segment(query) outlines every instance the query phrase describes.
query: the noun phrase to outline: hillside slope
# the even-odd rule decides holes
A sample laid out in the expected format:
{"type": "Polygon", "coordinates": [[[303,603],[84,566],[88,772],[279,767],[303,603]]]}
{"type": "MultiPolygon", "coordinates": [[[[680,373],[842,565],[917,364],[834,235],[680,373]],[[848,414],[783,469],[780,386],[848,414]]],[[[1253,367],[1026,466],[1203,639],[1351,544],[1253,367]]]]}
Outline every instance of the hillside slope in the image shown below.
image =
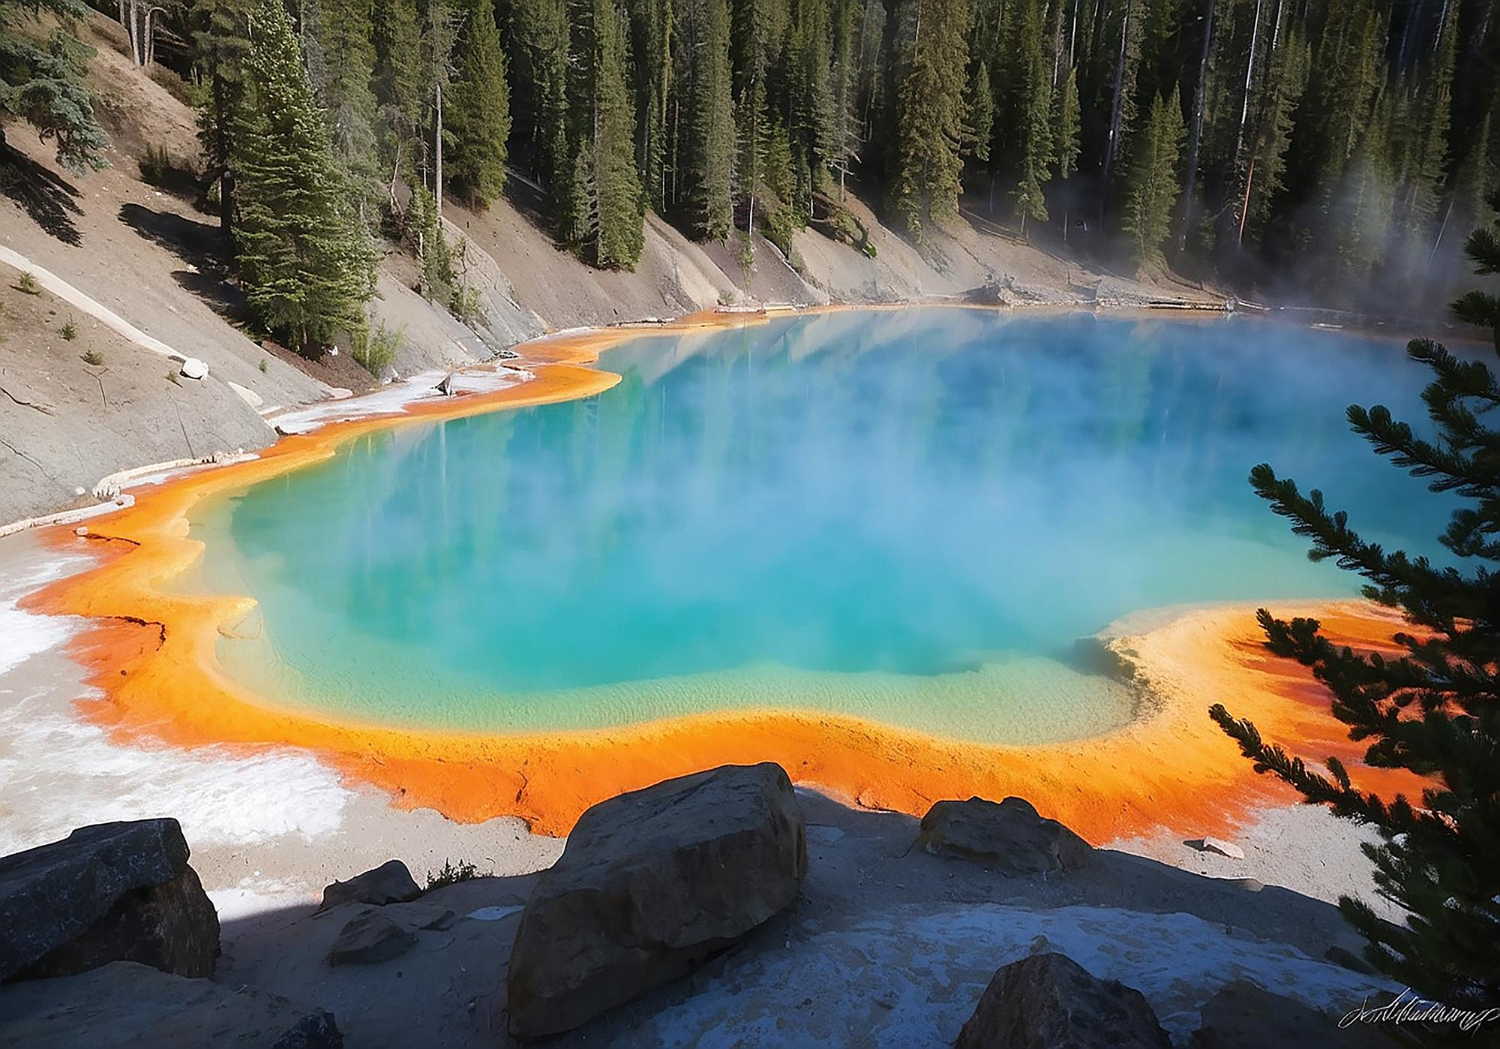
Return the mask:
{"type": "MultiPolygon", "coordinates": [[[[0,449],[0,523],[65,508],[107,472],[173,459],[262,447],[275,438],[266,415],[374,383],[346,354],[310,362],[245,336],[243,300],[222,258],[215,217],[197,210],[191,169],[198,154],[193,111],[171,92],[130,64],[120,26],[96,12],[81,26],[82,37],[98,50],[88,73],[98,113],[111,139],[110,169],[76,178],[57,170],[49,147],[24,125],[6,126],[7,153],[0,176],[0,243],[171,349],[209,364],[207,380],[168,382],[166,361],[105,330],[88,335],[107,363],[101,369],[80,364],[81,348],[56,334],[78,311],[48,297],[28,306],[13,287],[0,302],[13,316],[0,324],[0,384],[16,395],[0,398],[0,425],[10,450],[0,449]],[[165,148],[174,168],[152,186],[140,174],[147,148],[165,148]],[[49,404],[50,415],[26,404],[49,404]]],[[[997,227],[976,219],[917,248],[880,224],[875,214],[851,194],[847,204],[866,231],[872,254],[806,229],[794,236],[790,259],[757,235],[748,269],[736,244],[699,244],[657,216],[647,215],[644,254],[633,272],[596,271],[556,245],[540,223],[546,204],[538,190],[517,176],[507,198],[480,212],[454,199],[444,206],[448,235],[462,246],[461,270],[479,296],[479,314],[469,325],[415,293],[416,262],[387,243],[371,319],[402,336],[392,369],[399,376],[472,364],[545,331],[675,316],[728,303],[900,302],[959,296],[987,286],[990,299],[1008,303],[1135,302],[1184,293],[1099,274],[1008,237],[997,227]]],[[[13,285],[20,275],[0,263],[0,284],[13,285]]]]}

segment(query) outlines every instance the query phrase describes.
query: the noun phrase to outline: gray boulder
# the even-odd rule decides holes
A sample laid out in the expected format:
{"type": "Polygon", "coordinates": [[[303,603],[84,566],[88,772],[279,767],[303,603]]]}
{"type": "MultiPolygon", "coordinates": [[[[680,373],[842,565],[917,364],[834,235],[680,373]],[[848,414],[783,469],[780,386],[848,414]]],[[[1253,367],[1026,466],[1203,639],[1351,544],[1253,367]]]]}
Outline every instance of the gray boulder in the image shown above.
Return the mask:
{"type": "Polygon", "coordinates": [[[923,818],[915,845],[935,855],[982,861],[1007,874],[1035,874],[1075,868],[1086,863],[1092,850],[1086,841],[1057,821],[1041,817],[1027,800],[1010,796],[998,804],[975,796],[966,801],[941,801],[934,804],[923,818]]]}
{"type": "MultiPolygon", "coordinates": [[[[1191,1041],[1191,1049],[1262,1049],[1269,1046],[1318,1046],[1324,1049],[1355,1049],[1362,1046],[1391,1045],[1378,1023],[1356,1023],[1344,1028],[1339,1027],[1339,1017],[1323,1014],[1294,999],[1273,994],[1248,981],[1238,980],[1224,985],[1201,1009],[1201,1026],[1191,1041]]],[[[1352,1001],[1351,1008],[1361,1003],[1352,1001]]]]}
{"type": "Polygon", "coordinates": [[[804,818],[785,771],[771,762],[752,766],[727,766],[658,784],[602,802],[583,813],[557,863],[541,875],[521,916],[509,965],[507,990],[511,1032],[520,1038],[538,1037],[572,1029],[601,1013],[686,973],[708,956],[728,946],[793,902],[808,868],[804,818]]]}
{"type": "Polygon", "coordinates": [[[1099,980],[1061,953],[1037,953],[998,970],[984,991],[972,1017],[964,1024],[954,1049],[1171,1049],[1171,1043],[1143,994],[1118,982],[1099,980]]]}
{"type": "Polygon", "coordinates": [[[346,903],[381,905],[414,900],[421,893],[404,862],[393,859],[378,867],[358,875],[346,881],[336,881],[326,887],[318,910],[322,911],[346,903]]]}
{"type": "Polygon", "coordinates": [[[416,934],[377,910],[370,910],[350,920],[339,933],[331,947],[327,959],[330,965],[369,964],[391,960],[409,951],[417,942],[416,934]]]}
{"type": "Polygon", "coordinates": [[[59,1047],[183,1049],[231,1047],[235,1049],[341,1049],[344,1041],[330,1012],[301,1006],[273,994],[221,986],[205,979],[183,978],[132,962],[116,962],[75,976],[0,985],[0,1045],[23,1047],[59,1047]]]}
{"type": "Polygon", "coordinates": [[[119,960],[134,961],[183,976],[209,976],[219,949],[219,924],[215,910],[188,861],[189,849],[176,819],[156,819],[91,826],[75,830],[68,838],[0,859],[0,980],[37,978],[72,974],[119,960]]]}

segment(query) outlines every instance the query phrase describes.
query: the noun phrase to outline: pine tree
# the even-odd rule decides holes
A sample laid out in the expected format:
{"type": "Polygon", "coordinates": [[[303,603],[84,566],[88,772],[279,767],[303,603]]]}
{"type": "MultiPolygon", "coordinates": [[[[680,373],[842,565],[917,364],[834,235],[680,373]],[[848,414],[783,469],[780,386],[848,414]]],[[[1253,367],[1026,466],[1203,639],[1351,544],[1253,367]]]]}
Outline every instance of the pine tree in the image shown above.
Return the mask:
{"type": "Polygon", "coordinates": [[[1419,119],[1412,121],[1411,156],[1401,198],[1401,221],[1408,243],[1409,270],[1426,261],[1422,248],[1430,239],[1443,195],[1448,159],[1448,137],[1453,99],[1452,88],[1457,51],[1457,17],[1450,16],[1443,27],[1431,66],[1421,78],[1422,86],[1418,93],[1416,109],[1419,119]]]}
{"type": "Polygon", "coordinates": [[[249,306],[266,330],[284,335],[298,352],[316,354],[342,331],[359,340],[366,328],[363,306],[373,292],[374,248],[369,236],[353,209],[347,180],[334,156],[329,132],[302,68],[300,50],[281,0],[259,0],[249,19],[250,48],[243,62],[245,96],[234,136],[235,154],[232,159],[239,197],[238,260],[249,306]]]}
{"type": "Polygon", "coordinates": [[[201,72],[204,86],[198,107],[198,131],[207,177],[217,183],[221,235],[228,241],[232,239],[235,211],[235,197],[232,159],[235,153],[235,132],[242,114],[244,65],[250,46],[248,29],[253,0],[198,0],[193,9],[195,28],[193,39],[194,62],[201,72]]]}
{"type": "Polygon", "coordinates": [[[445,112],[446,97],[451,88],[454,72],[454,56],[463,21],[464,13],[450,5],[449,0],[426,0],[421,43],[421,62],[425,99],[424,109],[426,114],[422,151],[423,155],[422,174],[426,182],[429,159],[431,166],[431,188],[437,213],[440,219],[447,183],[444,167],[445,151],[451,135],[447,130],[445,112]]]}
{"type": "Polygon", "coordinates": [[[1117,19],[1117,24],[1106,23],[1104,37],[1110,47],[1100,49],[1101,56],[1108,56],[1110,71],[1105,83],[1110,106],[1103,160],[1103,174],[1106,184],[1110,183],[1122,159],[1128,157],[1131,134],[1135,128],[1138,115],[1136,101],[1138,75],[1140,63],[1144,0],[1124,0],[1123,4],[1101,5],[1101,9],[1111,10],[1110,19],[1117,19]]]}
{"type": "Polygon", "coordinates": [[[595,265],[606,268],[633,269],[644,244],[640,183],[634,157],[634,119],[627,79],[623,16],[616,10],[613,0],[590,0],[584,16],[578,20],[575,64],[578,70],[575,108],[578,125],[571,203],[571,239],[595,265]]]}
{"type": "Polygon", "coordinates": [[[513,21],[518,45],[530,75],[518,76],[517,84],[526,86],[530,95],[529,151],[537,174],[549,191],[560,233],[567,221],[573,169],[567,134],[569,117],[568,66],[571,43],[566,0],[518,0],[513,21]]]}
{"type": "Polygon", "coordinates": [[[759,199],[762,195],[766,158],[770,138],[771,120],[768,112],[763,79],[750,79],[743,87],[735,109],[737,148],[735,168],[736,178],[735,197],[746,202],[747,213],[746,232],[752,236],[756,229],[756,209],[765,210],[765,202],[759,199]]]}
{"type": "Polygon", "coordinates": [[[786,114],[782,124],[787,135],[791,158],[789,167],[796,172],[796,187],[782,203],[793,207],[789,214],[799,227],[805,223],[814,186],[825,186],[828,166],[835,148],[835,121],[831,77],[829,9],[826,0],[793,0],[792,20],[783,58],[786,99],[786,114]]]}
{"type": "MultiPolygon", "coordinates": [[[[1497,117],[1493,110],[1483,117],[1476,132],[1470,139],[1468,152],[1456,170],[1448,210],[1442,226],[1460,229],[1471,229],[1488,224],[1496,217],[1487,201],[1492,190],[1500,187],[1500,164],[1494,132],[1497,117]]],[[[1432,252],[1437,253],[1445,230],[1441,228],[1432,252]]]]}
{"type": "Polygon", "coordinates": [[[1152,103],[1146,122],[1133,148],[1124,213],[1124,230],[1131,239],[1139,266],[1145,268],[1165,265],[1162,250],[1170,238],[1173,214],[1179,193],[1178,166],[1181,147],[1186,133],[1178,90],[1175,86],[1169,99],[1158,95],[1152,103]]]}
{"type": "Polygon", "coordinates": [[[725,240],[731,231],[735,144],[729,44],[729,16],[725,0],[687,0],[684,26],[689,68],[686,88],[689,132],[686,152],[686,195],[690,201],[695,229],[706,240],[725,240]]]}
{"type": "MultiPolygon", "coordinates": [[[[91,94],[83,80],[87,61],[95,53],[72,34],[73,23],[87,16],[88,9],[78,0],[8,0],[0,4],[0,110],[30,123],[44,141],[54,141],[56,159],[64,168],[78,173],[107,166],[102,154],[108,142],[94,115],[91,94]],[[19,31],[23,22],[39,24],[41,14],[58,22],[44,41],[31,33],[19,31]]],[[[5,140],[0,126],[0,145],[5,140]]]]}
{"type": "Polygon", "coordinates": [[[1053,97],[1053,140],[1058,178],[1066,180],[1077,170],[1080,148],[1081,118],[1077,82],[1076,69],[1070,65],[1063,79],[1061,88],[1053,97]]]}
{"type": "Polygon", "coordinates": [[[416,156],[415,141],[422,117],[424,90],[421,63],[421,37],[420,22],[415,0],[374,0],[372,19],[372,41],[375,58],[373,84],[382,130],[382,158],[394,177],[405,166],[409,168],[416,156]]]}
{"type": "MultiPolygon", "coordinates": [[[[1488,206],[1496,216],[1488,226],[1475,228],[1466,241],[1465,253],[1475,264],[1475,273],[1488,276],[1500,275],[1500,184],[1491,188],[1488,198],[1488,206]]],[[[1469,292],[1453,302],[1451,308],[1455,316],[1468,323],[1491,330],[1494,334],[1496,349],[1500,353],[1500,296],[1492,292],[1477,289],[1469,292]]]]}
{"type": "Polygon", "coordinates": [[[838,183],[840,201],[844,201],[846,181],[852,163],[858,159],[861,130],[858,118],[858,66],[859,8],[856,0],[838,0],[834,13],[832,29],[833,38],[831,59],[830,84],[831,129],[829,166],[838,183]]]}
{"type": "Polygon", "coordinates": [[[1267,80],[1267,91],[1252,135],[1237,239],[1241,241],[1247,228],[1253,238],[1258,239],[1271,219],[1273,202],[1284,187],[1288,153],[1291,143],[1293,122],[1305,88],[1310,60],[1310,50],[1300,31],[1292,30],[1278,52],[1273,55],[1267,80]]]}
{"type": "Polygon", "coordinates": [[[675,16],[673,0],[632,0],[628,5],[630,18],[634,103],[637,116],[636,159],[645,202],[659,212],[667,208],[668,106],[674,86],[672,76],[673,56],[672,43],[675,16]]]}
{"type": "Polygon", "coordinates": [[[420,268],[419,291],[428,300],[446,303],[451,302],[457,287],[452,261],[452,252],[443,233],[434,198],[425,187],[418,185],[413,188],[403,225],[404,238],[415,254],[420,268]]]}
{"type": "Polygon", "coordinates": [[[1388,95],[1378,101],[1357,149],[1348,166],[1347,177],[1333,204],[1339,272],[1348,287],[1363,282],[1383,259],[1393,219],[1395,179],[1389,159],[1389,144],[1392,126],[1396,121],[1388,95]]]}
{"type": "Polygon", "coordinates": [[[1029,0],[1022,14],[1020,25],[1021,68],[1020,73],[1021,103],[1019,124],[1021,147],[1018,182],[1014,194],[1017,215],[1023,235],[1028,219],[1045,222],[1048,218],[1043,186],[1049,178],[1054,149],[1051,136],[1051,92],[1050,65],[1045,60],[1043,48],[1043,22],[1038,0],[1029,0]]]}
{"type": "Polygon", "coordinates": [[[919,241],[928,227],[957,218],[962,163],[958,150],[963,138],[963,104],[967,78],[967,17],[963,0],[907,0],[904,12],[908,25],[896,104],[896,146],[893,206],[909,233],[919,241]]]}
{"type": "Polygon", "coordinates": [[[374,68],[375,54],[370,39],[372,29],[368,0],[320,0],[320,16],[315,35],[323,58],[322,76],[311,81],[330,127],[334,150],[348,177],[348,183],[357,195],[356,206],[367,222],[374,223],[381,192],[376,157],[376,100],[370,86],[374,68]]]}
{"type": "Polygon", "coordinates": [[[455,50],[453,83],[445,95],[444,130],[448,169],[453,180],[477,204],[484,205],[498,197],[504,188],[507,144],[511,123],[504,54],[494,13],[493,0],[469,0],[464,7],[462,29],[455,50]]]}
{"type": "Polygon", "coordinates": [[[1337,223],[1333,214],[1344,173],[1359,145],[1362,131],[1369,126],[1371,112],[1380,84],[1379,66],[1380,22],[1369,0],[1329,0],[1324,31],[1316,49],[1305,101],[1299,112],[1291,150],[1297,161],[1293,177],[1303,186],[1324,222],[1313,225],[1326,242],[1335,239],[1337,223]]]}
{"type": "MultiPolygon", "coordinates": [[[[1252,487],[1300,535],[1311,539],[1313,560],[1331,559],[1368,580],[1366,597],[1400,609],[1415,630],[1395,635],[1400,657],[1362,654],[1328,641],[1315,619],[1276,620],[1264,609],[1257,613],[1271,652],[1307,665],[1332,696],[1332,713],[1349,728],[1350,739],[1369,741],[1364,760],[1371,767],[1409,770],[1432,781],[1416,804],[1402,795],[1389,802],[1357,788],[1337,758],[1325,760],[1326,773],[1314,770],[1216,703],[1209,713],[1255,765],[1294,787],[1309,802],[1330,806],[1335,815],[1374,827],[1382,841],[1363,848],[1373,862],[1376,889],[1409,915],[1400,927],[1384,920],[1361,900],[1341,898],[1340,911],[1367,940],[1366,958],[1391,979],[1449,1007],[1487,1009],[1500,999],[1500,742],[1500,631],[1495,618],[1500,542],[1500,481],[1492,464],[1500,433],[1485,424],[1486,412],[1500,401],[1500,381],[1485,363],[1456,357],[1430,340],[1416,339],[1408,354],[1435,374],[1423,397],[1438,438],[1423,440],[1381,406],[1348,408],[1350,426],[1397,466],[1429,481],[1430,490],[1463,500],[1440,541],[1455,557],[1481,566],[1469,573],[1368,543],[1350,528],[1344,513],[1330,513],[1316,488],[1305,495],[1263,463],[1251,472],[1252,487]]],[[[1471,236],[1469,246],[1481,273],[1500,273],[1500,225],[1471,236]]],[[[1460,317],[1491,327],[1500,352],[1500,299],[1461,299],[1460,317]]]]}
{"type": "Polygon", "coordinates": [[[996,118],[996,109],[990,71],[987,63],[981,59],[975,66],[966,99],[966,111],[968,115],[966,130],[966,152],[981,164],[988,164],[991,158],[991,150],[996,118]]]}

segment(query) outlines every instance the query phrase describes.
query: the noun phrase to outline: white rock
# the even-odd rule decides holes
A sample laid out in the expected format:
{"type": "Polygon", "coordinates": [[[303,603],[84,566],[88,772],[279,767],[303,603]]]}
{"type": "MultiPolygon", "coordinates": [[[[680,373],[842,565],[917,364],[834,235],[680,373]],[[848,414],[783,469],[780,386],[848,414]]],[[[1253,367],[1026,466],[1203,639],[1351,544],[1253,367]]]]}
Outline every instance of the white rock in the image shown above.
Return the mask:
{"type": "Polygon", "coordinates": [[[200,380],[206,377],[208,373],[208,367],[206,363],[196,358],[189,357],[183,360],[180,374],[187,378],[200,380]]]}
{"type": "Polygon", "coordinates": [[[75,530],[75,534],[80,537],[86,537],[89,532],[88,528],[85,526],[78,526],[75,530]]]}
{"type": "Polygon", "coordinates": [[[1243,860],[1245,855],[1242,849],[1233,843],[1206,836],[1203,840],[1203,850],[1215,852],[1232,859],[1243,860]]]}
{"type": "Polygon", "coordinates": [[[230,380],[227,385],[243,400],[253,408],[259,408],[264,404],[263,399],[258,393],[230,380]]]}

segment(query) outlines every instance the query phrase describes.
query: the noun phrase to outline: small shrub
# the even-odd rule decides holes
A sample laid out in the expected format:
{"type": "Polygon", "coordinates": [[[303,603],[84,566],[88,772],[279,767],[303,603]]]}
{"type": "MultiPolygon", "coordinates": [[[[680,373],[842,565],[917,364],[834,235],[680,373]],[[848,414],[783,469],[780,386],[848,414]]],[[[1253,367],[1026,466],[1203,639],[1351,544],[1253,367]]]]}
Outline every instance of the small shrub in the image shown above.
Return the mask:
{"type": "Polygon", "coordinates": [[[373,332],[368,334],[361,340],[357,340],[353,353],[354,359],[377,379],[381,378],[384,373],[393,363],[404,341],[404,327],[392,331],[381,323],[373,332]]]}
{"type": "Polygon", "coordinates": [[[90,349],[81,355],[80,359],[86,364],[92,366],[100,366],[104,364],[104,357],[101,351],[94,349],[90,349]]]}
{"type": "Polygon", "coordinates": [[[754,250],[753,245],[749,237],[741,233],[738,239],[736,254],[737,260],[747,279],[754,263],[754,250]]]}
{"type": "Polygon", "coordinates": [[[877,258],[877,250],[875,246],[872,242],[866,241],[861,248],[862,252],[872,259],[877,258]]]}
{"type": "Polygon", "coordinates": [[[76,339],[78,333],[76,323],[69,319],[61,328],[61,334],[65,341],[72,341],[76,339]]]}
{"type": "Polygon", "coordinates": [[[450,309],[452,313],[467,324],[471,324],[479,319],[481,298],[477,289],[467,285],[454,288],[450,301],[450,309]]]}
{"type": "Polygon", "coordinates": [[[176,369],[169,369],[166,375],[167,380],[173,384],[180,386],[181,384],[179,371],[176,369]]]}
{"type": "Polygon", "coordinates": [[[455,864],[446,858],[443,867],[437,871],[429,871],[426,883],[426,891],[482,877],[488,877],[490,872],[480,872],[472,862],[464,861],[455,864]]]}
{"type": "Polygon", "coordinates": [[[142,179],[150,185],[163,186],[171,180],[173,172],[170,156],[165,145],[157,146],[147,144],[145,153],[138,163],[142,179]]]}
{"type": "Polygon", "coordinates": [[[268,372],[268,363],[266,359],[262,358],[259,362],[259,369],[263,374],[268,372]]]}
{"type": "Polygon", "coordinates": [[[149,75],[151,79],[164,88],[175,98],[184,105],[193,106],[198,101],[192,85],[181,77],[176,71],[160,64],[153,64],[150,68],[149,75]]]}
{"type": "Polygon", "coordinates": [[[40,287],[34,274],[29,271],[21,272],[15,287],[20,291],[26,294],[33,295],[38,295],[40,292],[40,287]]]}

